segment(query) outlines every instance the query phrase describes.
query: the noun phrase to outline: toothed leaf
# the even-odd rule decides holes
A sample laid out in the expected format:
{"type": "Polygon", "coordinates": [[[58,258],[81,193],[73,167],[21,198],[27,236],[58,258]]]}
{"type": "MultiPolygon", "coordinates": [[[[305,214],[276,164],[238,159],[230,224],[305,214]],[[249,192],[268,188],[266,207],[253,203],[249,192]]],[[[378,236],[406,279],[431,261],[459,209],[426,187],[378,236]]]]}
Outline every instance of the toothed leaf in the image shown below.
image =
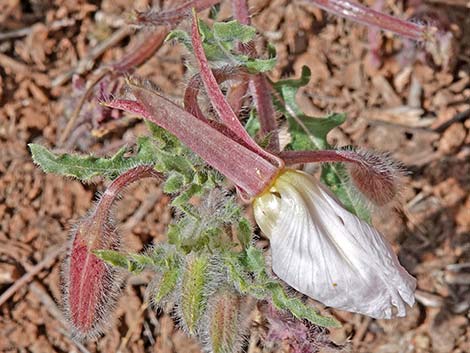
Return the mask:
{"type": "Polygon", "coordinates": [[[233,42],[238,41],[242,43],[247,43],[252,40],[253,40],[256,34],[256,29],[250,26],[242,24],[236,20],[225,22],[218,22],[214,23],[213,30],[213,34],[216,40],[223,42],[233,42]]]}
{"type": "Polygon", "coordinates": [[[123,147],[111,157],[103,157],[87,156],[76,154],[56,154],[50,151],[46,148],[37,144],[29,144],[31,152],[34,162],[40,166],[45,172],[57,174],[76,178],[83,181],[87,181],[94,177],[100,176],[104,176],[110,179],[114,179],[123,172],[139,164],[154,164],[157,160],[157,149],[148,138],[140,138],[138,141],[138,149],[136,155],[126,156],[129,152],[127,147],[123,147]]]}
{"type": "Polygon", "coordinates": [[[272,298],[274,306],[278,309],[283,310],[287,310],[291,312],[296,318],[301,319],[305,319],[316,325],[324,327],[341,327],[341,324],[337,320],[332,317],[326,317],[319,314],[314,308],[307,305],[303,303],[300,299],[296,298],[292,298],[287,295],[284,290],[280,284],[275,283],[270,286],[270,290],[272,294],[272,298]]]}

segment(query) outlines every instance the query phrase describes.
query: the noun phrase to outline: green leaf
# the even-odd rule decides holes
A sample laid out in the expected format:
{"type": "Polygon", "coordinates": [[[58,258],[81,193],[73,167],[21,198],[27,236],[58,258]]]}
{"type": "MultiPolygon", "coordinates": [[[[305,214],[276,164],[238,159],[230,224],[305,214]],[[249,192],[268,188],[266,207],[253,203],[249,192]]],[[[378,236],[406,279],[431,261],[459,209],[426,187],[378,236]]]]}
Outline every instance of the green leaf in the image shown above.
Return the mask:
{"type": "MultiPolygon", "coordinates": [[[[242,66],[248,69],[249,72],[253,74],[272,70],[277,62],[276,53],[273,46],[268,46],[269,58],[254,58],[238,53],[235,46],[236,42],[247,43],[254,39],[256,35],[256,28],[242,24],[235,20],[226,22],[215,22],[212,29],[203,21],[199,19],[198,24],[205,53],[209,62],[220,62],[225,64],[229,63],[234,66],[242,66]]],[[[182,30],[172,30],[165,40],[176,40],[182,43],[191,53],[193,50],[190,35],[182,30]]]]}
{"type": "Polygon", "coordinates": [[[163,189],[164,192],[169,194],[177,192],[186,184],[183,175],[177,172],[173,172],[175,173],[170,173],[164,184],[163,189]]]}
{"type": "Polygon", "coordinates": [[[113,266],[119,267],[123,268],[127,270],[130,266],[130,261],[126,255],[114,250],[94,250],[93,253],[98,257],[109,264],[113,266]]]}
{"type": "Polygon", "coordinates": [[[76,178],[83,181],[89,180],[94,177],[100,176],[104,176],[111,179],[115,178],[123,172],[137,165],[148,164],[154,164],[157,160],[156,147],[148,138],[143,137],[138,140],[138,150],[135,155],[127,157],[128,151],[126,147],[121,148],[113,157],[105,157],[85,156],[77,154],[56,154],[41,145],[33,144],[29,144],[33,160],[37,164],[47,173],[52,173],[76,178]]]}
{"type": "Polygon", "coordinates": [[[200,321],[205,311],[207,300],[205,293],[207,288],[209,278],[207,274],[209,267],[209,258],[202,256],[189,259],[184,269],[181,281],[181,301],[179,308],[181,311],[182,321],[191,335],[195,335],[197,331],[200,321]]]}
{"type": "Polygon", "coordinates": [[[267,72],[273,69],[276,65],[277,61],[277,57],[268,58],[268,59],[251,58],[247,58],[243,60],[240,60],[250,73],[260,73],[267,72]]]}
{"type": "Polygon", "coordinates": [[[237,225],[237,237],[239,241],[243,248],[247,248],[249,245],[251,241],[251,237],[253,233],[251,225],[247,219],[245,218],[241,218],[237,225]]]}
{"type": "Polygon", "coordinates": [[[193,50],[191,42],[191,39],[188,33],[184,31],[179,29],[177,29],[170,31],[170,32],[165,39],[165,43],[169,41],[174,40],[181,43],[185,45],[188,50],[192,52],[193,50]]]}
{"type": "MultiPolygon", "coordinates": [[[[318,150],[331,148],[327,141],[327,134],[334,128],[342,124],[346,118],[344,114],[331,114],[324,118],[316,118],[305,115],[296,102],[296,95],[299,88],[306,85],[309,81],[310,77],[310,70],[304,65],[300,79],[294,79],[278,81],[274,85],[276,90],[282,98],[282,102],[275,98],[274,101],[276,106],[286,115],[292,140],[287,149],[296,150],[318,150]]],[[[370,213],[366,206],[361,199],[357,197],[353,188],[348,181],[348,176],[343,165],[338,163],[322,165],[322,180],[337,196],[342,202],[347,209],[366,221],[370,221],[370,213]]]]}
{"type": "Polygon", "coordinates": [[[223,252],[223,264],[227,271],[228,277],[233,286],[242,294],[247,294],[251,295],[256,298],[262,300],[267,298],[267,290],[264,282],[259,282],[253,283],[252,277],[250,276],[248,271],[243,263],[243,258],[239,254],[229,251],[223,252]]]}
{"type": "Polygon", "coordinates": [[[290,311],[296,318],[301,319],[305,319],[316,325],[324,327],[341,327],[341,325],[335,318],[331,317],[326,317],[319,314],[316,309],[305,304],[301,300],[297,298],[292,298],[287,295],[281,285],[277,283],[273,283],[270,289],[274,306],[278,309],[290,311]]]}
{"type": "Polygon", "coordinates": [[[154,295],[154,299],[156,303],[159,303],[175,289],[181,272],[179,267],[175,265],[175,266],[171,268],[164,272],[162,276],[158,285],[158,289],[154,295]]]}
{"type": "Polygon", "coordinates": [[[256,29],[251,26],[242,24],[236,20],[225,22],[215,22],[213,28],[213,32],[214,38],[220,42],[227,42],[232,43],[236,41],[243,43],[247,43],[252,40],[253,40],[256,34],[256,29]]]}
{"type": "MultiPolygon", "coordinates": [[[[185,210],[188,205],[188,202],[192,197],[201,193],[203,189],[202,186],[196,184],[192,184],[188,189],[183,192],[172,201],[172,206],[177,207],[183,210],[185,210]]],[[[190,213],[193,214],[193,212],[190,213]]]]}
{"type": "Polygon", "coordinates": [[[246,260],[247,268],[256,275],[258,279],[264,280],[268,277],[265,274],[265,270],[266,266],[263,254],[261,250],[251,246],[246,249],[246,260]]]}
{"type": "Polygon", "coordinates": [[[260,129],[260,123],[255,109],[251,109],[249,117],[245,125],[245,128],[250,136],[254,139],[259,131],[260,129]]]}
{"type": "Polygon", "coordinates": [[[158,162],[155,167],[158,171],[162,172],[175,171],[184,177],[185,184],[193,180],[195,172],[194,168],[185,156],[177,155],[173,152],[167,152],[162,150],[156,152],[158,162]]]}

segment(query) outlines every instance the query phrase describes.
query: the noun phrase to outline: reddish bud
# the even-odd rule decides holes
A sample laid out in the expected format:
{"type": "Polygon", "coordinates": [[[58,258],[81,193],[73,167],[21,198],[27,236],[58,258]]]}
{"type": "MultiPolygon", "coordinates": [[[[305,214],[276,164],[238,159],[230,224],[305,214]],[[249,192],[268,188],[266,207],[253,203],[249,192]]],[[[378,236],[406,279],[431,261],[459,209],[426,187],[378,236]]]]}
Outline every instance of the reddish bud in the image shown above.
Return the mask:
{"type": "Polygon", "coordinates": [[[80,220],[71,237],[71,246],[64,267],[63,275],[65,311],[72,328],[74,337],[79,339],[94,338],[104,331],[112,322],[110,318],[120,293],[121,278],[117,269],[107,264],[93,253],[96,250],[120,250],[121,240],[111,219],[111,211],[113,203],[122,190],[131,183],[142,178],[149,177],[161,178],[160,174],[155,171],[153,167],[144,165],[133,168],[123,173],[112,182],[89,215],[80,220]]]}
{"type": "Polygon", "coordinates": [[[403,170],[398,163],[385,154],[375,153],[363,150],[321,150],[317,151],[287,151],[280,153],[280,157],[285,161],[286,165],[293,164],[318,162],[322,163],[331,162],[341,162],[346,163],[352,181],[357,189],[376,205],[382,206],[394,200],[399,194],[401,187],[401,179],[403,175],[403,170]]]}
{"type": "Polygon", "coordinates": [[[247,332],[248,327],[251,322],[249,316],[254,306],[255,301],[242,297],[230,290],[222,289],[213,295],[208,304],[208,310],[204,321],[203,338],[207,351],[215,353],[236,353],[242,351],[245,335],[247,332]]]}
{"type": "MultiPolygon", "coordinates": [[[[400,191],[401,187],[401,179],[403,175],[403,170],[395,161],[384,154],[376,154],[363,150],[359,150],[354,152],[360,159],[358,163],[352,163],[348,164],[349,173],[353,182],[357,189],[376,205],[381,206],[387,204],[396,198],[400,191]]],[[[344,151],[348,153],[353,151],[344,151]]]]}
{"type": "Polygon", "coordinates": [[[65,303],[67,316],[73,329],[74,336],[79,339],[88,338],[94,338],[104,331],[110,322],[109,317],[120,293],[121,280],[117,270],[108,265],[93,254],[93,250],[104,249],[119,250],[120,240],[113,226],[109,225],[106,220],[101,219],[96,209],[90,216],[82,220],[72,235],[72,245],[65,266],[64,277],[65,285],[65,303]]]}

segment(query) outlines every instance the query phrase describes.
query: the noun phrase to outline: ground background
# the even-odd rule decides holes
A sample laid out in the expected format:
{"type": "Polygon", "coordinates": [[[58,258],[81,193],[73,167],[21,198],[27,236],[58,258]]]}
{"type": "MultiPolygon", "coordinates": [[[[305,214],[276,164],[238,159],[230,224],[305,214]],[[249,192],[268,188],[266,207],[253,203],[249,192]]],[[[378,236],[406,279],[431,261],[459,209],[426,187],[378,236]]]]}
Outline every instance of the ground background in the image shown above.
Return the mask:
{"type": "MultiPolygon", "coordinates": [[[[313,115],[321,116],[330,111],[348,112],[349,121],[331,134],[332,142],[342,145],[353,144],[390,152],[412,172],[406,179],[407,189],[403,192],[404,206],[401,212],[377,211],[374,221],[392,243],[405,267],[418,279],[417,303],[406,319],[379,321],[348,313],[331,311],[344,324],[342,329],[332,330],[331,337],[338,343],[350,342],[350,352],[411,353],[470,352],[469,306],[470,299],[470,119],[466,120],[470,114],[470,11],[463,0],[458,7],[432,1],[458,38],[458,50],[453,54],[454,66],[448,70],[406,57],[402,41],[390,35],[381,35],[380,58],[375,57],[365,27],[327,15],[315,8],[288,1],[250,0],[255,24],[263,35],[276,45],[280,61],[271,78],[299,76],[302,64],[312,69],[312,81],[297,97],[303,108],[313,115]]],[[[143,9],[150,4],[145,0],[134,1],[2,0],[0,4],[0,296],[24,275],[35,273],[35,264],[46,265],[31,280],[20,287],[0,308],[0,352],[199,352],[199,346],[176,329],[170,316],[148,310],[143,300],[147,275],[130,279],[118,310],[119,320],[108,335],[96,342],[82,346],[71,341],[60,313],[60,263],[71,220],[83,215],[90,206],[95,192],[103,189],[102,183],[86,185],[54,175],[46,175],[33,165],[26,144],[33,141],[55,148],[66,121],[64,111],[70,110],[71,82],[67,80],[57,86],[55,79],[74,69],[93,47],[107,38],[123,24],[123,14],[134,8],[143,9]]],[[[153,182],[144,182],[131,188],[120,204],[118,218],[126,231],[127,241],[134,250],[164,238],[166,226],[172,220],[167,198],[153,182]]],[[[81,135],[60,147],[70,150],[92,150],[97,154],[111,153],[124,143],[132,143],[135,135],[146,130],[135,120],[105,122],[91,135],[92,126],[85,125],[81,135]]],[[[179,46],[165,45],[137,72],[153,79],[168,95],[181,97],[184,77],[184,52],[179,46]]],[[[386,11],[404,18],[427,8],[431,3],[408,3],[392,0],[383,4],[386,11]]],[[[95,67],[120,57],[131,40],[125,37],[91,62],[95,67]]],[[[263,347],[257,343],[263,328],[253,327],[249,352],[287,352],[286,347],[263,347]]],[[[229,16],[229,7],[225,3],[220,16],[229,16]]]]}

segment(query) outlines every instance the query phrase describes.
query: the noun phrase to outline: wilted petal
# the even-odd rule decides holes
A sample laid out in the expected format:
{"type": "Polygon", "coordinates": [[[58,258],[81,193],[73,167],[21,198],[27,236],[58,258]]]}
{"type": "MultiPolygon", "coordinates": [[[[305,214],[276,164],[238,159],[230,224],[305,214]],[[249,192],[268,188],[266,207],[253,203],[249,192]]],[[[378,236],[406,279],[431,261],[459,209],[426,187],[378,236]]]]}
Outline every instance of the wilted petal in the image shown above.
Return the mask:
{"type": "Polygon", "coordinates": [[[401,265],[390,246],[378,231],[346,210],[329,192],[310,175],[292,170],[286,170],[276,181],[270,191],[257,198],[254,203],[255,217],[263,232],[270,237],[274,273],[295,289],[329,306],[349,311],[361,313],[376,318],[391,318],[394,313],[392,308],[396,306],[396,316],[403,316],[407,313],[405,303],[411,306],[414,302],[415,279],[409,275],[401,265]]]}

